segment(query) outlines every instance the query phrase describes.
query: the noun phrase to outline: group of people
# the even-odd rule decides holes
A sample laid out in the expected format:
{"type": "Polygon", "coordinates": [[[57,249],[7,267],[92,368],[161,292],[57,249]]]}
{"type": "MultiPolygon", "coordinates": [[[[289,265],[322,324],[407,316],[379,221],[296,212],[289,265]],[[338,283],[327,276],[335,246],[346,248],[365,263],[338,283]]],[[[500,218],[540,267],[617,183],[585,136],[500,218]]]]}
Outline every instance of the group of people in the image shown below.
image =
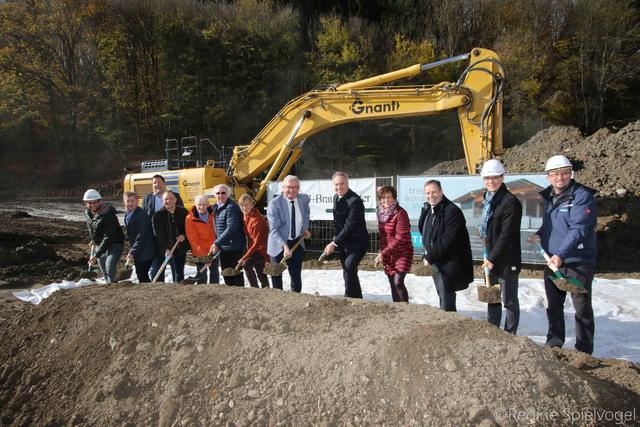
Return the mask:
{"type": "MultiPolygon", "coordinates": [[[[293,291],[301,293],[304,240],[310,237],[310,197],[300,191],[300,180],[291,174],[283,180],[281,194],[268,202],[267,222],[257,209],[251,196],[244,194],[235,203],[228,186],[221,184],[213,188],[217,203],[211,207],[206,196],[198,196],[190,213],[185,209],[179,195],[167,190],[162,175],[153,176],[154,193],[147,195],[140,209],[136,193],[124,193],[125,223],[131,248],[127,258],[134,262],[140,282],[149,282],[163,261],[170,258],[174,283],[183,280],[186,255],[189,248],[196,259],[199,283],[206,283],[207,260],[209,260],[209,283],[218,283],[218,257],[225,285],[244,286],[243,274],[225,275],[225,270],[243,268],[251,287],[269,287],[269,280],[264,271],[265,263],[286,261],[293,291]]],[[[544,274],[548,323],[547,346],[560,347],[565,343],[564,307],[566,292],[556,287],[552,280],[553,270],[558,269],[566,278],[578,278],[587,292],[571,294],[576,312],[576,349],[591,354],[593,350],[594,320],[591,298],[591,291],[596,255],[596,238],[595,229],[597,212],[594,191],[573,180],[573,166],[565,156],[557,155],[547,161],[545,169],[550,185],[540,193],[544,203],[543,225],[528,241],[540,245],[551,257],[544,274]]],[[[520,226],[523,205],[505,186],[505,168],[499,160],[491,159],[484,163],[480,174],[484,185],[481,219],[477,232],[484,244],[483,268],[488,270],[491,284],[500,284],[501,302],[488,304],[487,313],[488,321],[500,328],[505,310],[504,330],[516,335],[519,322],[518,278],[521,268],[520,226]]],[[[456,312],[456,292],[468,288],[474,276],[469,233],[462,210],[446,197],[438,180],[428,180],[423,187],[425,200],[418,223],[423,249],[423,262],[430,266],[441,309],[456,312]]],[[[334,235],[322,252],[326,256],[338,251],[343,274],[346,297],[363,298],[357,268],[370,246],[361,196],[350,189],[348,175],[343,172],[335,172],[332,181],[335,193],[333,197],[334,235]]],[[[396,188],[384,185],[377,192],[378,202],[377,215],[381,249],[374,262],[383,266],[394,302],[410,302],[404,278],[410,272],[414,254],[408,214],[398,203],[396,188]]],[[[113,208],[102,203],[96,190],[87,190],[84,199],[87,209],[87,221],[93,245],[90,263],[98,262],[108,282],[113,281],[117,262],[123,251],[124,238],[113,208]]],[[[282,289],[282,276],[272,276],[272,288],[282,289]]]]}

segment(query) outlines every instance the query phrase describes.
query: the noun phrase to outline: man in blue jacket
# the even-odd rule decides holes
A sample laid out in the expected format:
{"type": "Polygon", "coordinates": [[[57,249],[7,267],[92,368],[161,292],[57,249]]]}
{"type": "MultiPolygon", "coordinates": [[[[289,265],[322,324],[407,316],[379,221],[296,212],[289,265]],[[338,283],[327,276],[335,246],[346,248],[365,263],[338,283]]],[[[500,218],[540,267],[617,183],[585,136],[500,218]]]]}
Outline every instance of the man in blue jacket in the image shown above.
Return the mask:
{"type": "Polygon", "coordinates": [[[153,260],[156,256],[156,244],[150,219],[145,211],[138,206],[138,195],[134,192],[125,192],[123,196],[123,201],[126,209],[124,221],[127,231],[127,235],[130,245],[130,250],[126,260],[135,265],[136,275],[140,283],[145,283],[150,282],[149,272],[153,260]]]}
{"type": "MultiPolygon", "coordinates": [[[[216,235],[216,239],[212,246],[211,251],[214,255],[221,250],[220,259],[220,265],[223,270],[229,267],[235,268],[238,262],[241,258],[246,248],[247,242],[244,230],[244,225],[243,214],[239,206],[230,198],[231,192],[230,187],[224,184],[218,184],[214,189],[214,193],[217,199],[214,209],[214,220],[216,235]]],[[[244,286],[244,274],[234,276],[223,276],[226,285],[237,286],[244,286]]]]}
{"type": "MultiPolygon", "coordinates": [[[[300,192],[300,179],[293,175],[289,175],[283,179],[282,188],[282,194],[269,201],[267,212],[269,231],[267,251],[272,261],[278,263],[286,256],[289,274],[291,279],[291,291],[300,293],[302,288],[301,274],[304,249],[304,241],[293,253],[291,249],[299,239],[304,239],[310,237],[309,225],[310,221],[310,197],[306,194],[300,192]]],[[[278,276],[272,276],[273,289],[282,289],[282,275],[278,276]]]]}
{"type": "MultiPolygon", "coordinates": [[[[557,155],[548,159],[545,169],[551,185],[540,193],[544,201],[544,216],[542,226],[528,241],[533,242],[539,241],[542,247],[551,257],[550,261],[566,278],[576,278],[585,285],[587,293],[571,294],[575,311],[576,349],[589,354],[593,353],[594,325],[594,318],[592,306],[592,285],[597,249],[596,227],[597,211],[595,191],[574,181],[572,164],[565,156],[557,155]]],[[[547,314],[549,325],[546,346],[553,347],[562,347],[565,341],[564,304],[566,297],[566,292],[557,288],[550,279],[554,275],[548,266],[545,270],[545,291],[548,303],[547,314]]]]}

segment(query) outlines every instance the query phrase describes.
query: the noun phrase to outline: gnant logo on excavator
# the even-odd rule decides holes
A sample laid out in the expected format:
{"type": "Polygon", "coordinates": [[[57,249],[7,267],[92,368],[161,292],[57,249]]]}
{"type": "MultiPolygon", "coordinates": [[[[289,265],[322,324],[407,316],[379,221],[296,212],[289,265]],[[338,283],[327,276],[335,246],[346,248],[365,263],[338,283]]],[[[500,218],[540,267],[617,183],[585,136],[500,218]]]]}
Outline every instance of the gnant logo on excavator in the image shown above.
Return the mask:
{"type": "Polygon", "coordinates": [[[365,114],[380,113],[387,112],[394,112],[398,110],[400,106],[399,102],[395,100],[389,103],[384,103],[365,105],[362,100],[357,100],[352,103],[351,107],[351,111],[356,115],[365,114]]]}

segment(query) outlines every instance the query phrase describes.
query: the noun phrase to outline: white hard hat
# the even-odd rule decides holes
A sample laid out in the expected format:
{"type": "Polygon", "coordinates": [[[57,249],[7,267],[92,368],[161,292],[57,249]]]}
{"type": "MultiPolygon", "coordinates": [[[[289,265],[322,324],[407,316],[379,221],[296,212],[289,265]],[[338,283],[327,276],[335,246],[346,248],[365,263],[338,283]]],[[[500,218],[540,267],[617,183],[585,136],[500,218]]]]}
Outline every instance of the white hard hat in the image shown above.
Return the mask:
{"type": "Polygon", "coordinates": [[[505,174],[505,169],[503,165],[499,160],[495,159],[491,159],[486,161],[483,165],[480,173],[481,177],[498,176],[505,174]]]}
{"type": "Polygon", "coordinates": [[[85,192],[83,197],[83,201],[90,201],[101,200],[101,196],[98,191],[94,189],[90,189],[85,192]]]}
{"type": "Polygon", "coordinates": [[[573,169],[572,165],[568,158],[562,155],[554,155],[548,159],[547,164],[546,162],[545,173],[552,170],[565,168],[569,168],[573,169]]]}

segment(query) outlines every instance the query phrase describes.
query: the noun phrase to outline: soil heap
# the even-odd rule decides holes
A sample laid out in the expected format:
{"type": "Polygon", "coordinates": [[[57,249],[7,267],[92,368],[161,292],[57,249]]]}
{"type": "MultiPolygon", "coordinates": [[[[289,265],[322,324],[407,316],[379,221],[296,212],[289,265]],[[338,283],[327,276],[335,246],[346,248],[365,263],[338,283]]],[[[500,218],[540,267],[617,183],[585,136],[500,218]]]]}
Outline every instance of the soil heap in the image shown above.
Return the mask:
{"type": "Polygon", "coordinates": [[[0,386],[0,422],[4,425],[239,425],[487,425],[524,423],[561,425],[590,423],[591,417],[613,414],[626,425],[634,422],[632,410],[640,405],[640,395],[628,388],[595,378],[569,366],[524,337],[514,337],[488,324],[426,306],[372,302],[297,294],[268,289],[239,289],[216,285],[122,285],[96,286],[57,292],[39,306],[17,305],[2,310],[0,386]]]}

